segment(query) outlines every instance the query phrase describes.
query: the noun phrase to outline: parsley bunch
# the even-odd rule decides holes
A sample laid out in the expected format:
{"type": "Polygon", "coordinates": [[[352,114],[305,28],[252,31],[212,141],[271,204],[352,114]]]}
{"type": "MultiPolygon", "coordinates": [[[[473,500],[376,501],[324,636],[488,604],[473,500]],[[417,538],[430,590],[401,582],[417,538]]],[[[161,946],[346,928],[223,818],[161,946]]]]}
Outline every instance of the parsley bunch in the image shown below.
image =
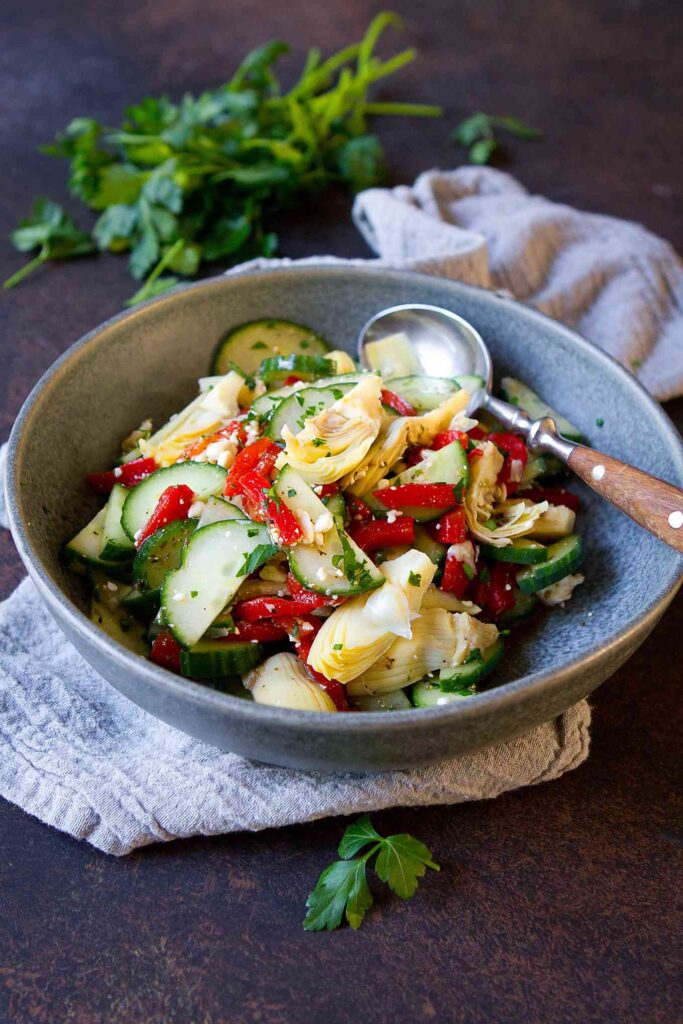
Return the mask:
{"type": "Polygon", "coordinates": [[[386,882],[395,894],[404,899],[413,897],[420,879],[428,868],[439,871],[439,865],[433,861],[431,852],[424,844],[408,834],[399,834],[381,838],[367,816],[363,816],[345,830],[338,850],[341,860],[336,861],[323,871],[307,901],[308,910],[304,923],[305,930],[333,930],[340,926],[344,916],[354,930],[360,927],[367,911],[372,906],[373,898],[367,882],[366,869],[372,858],[376,856],[374,871],[382,881],[386,882]],[[369,845],[368,850],[360,856],[354,856],[369,845]]]}
{"type": "MultiPolygon", "coordinates": [[[[99,215],[92,232],[93,242],[76,231],[82,242],[70,252],[35,235],[34,247],[41,245],[40,255],[4,285],[10,288],[42,261],[97,249],[128,253],[131,276],[145,282],[129,304],[160,294],[178,283],[178,276],[193,278],[203,265],[219,261],[234,263],[259,255],[270,256],[277,250],[277,236],[268,228],[272,215],[333,183],[343,183],[355,192],[381,182],[384,170],[383,153],[376,135],[368,133],[368,117],[377,114],[440,116],[440,108],[419,104],[370,102],[370,88],[414,59],[415,52],[408,48],[383,61],[374,52],[384,28],[401,23],[396,14],[387,11],[376,15],[362,40],[324,60],[317,49],[310,50],[297,82],[284,92],[275,71],[276,62],[289,48],[284,42],[270,41],[249,53],[228,83],[173,104],[167,97],[148,97],[127,109],[121,126],[108,128],[92,118],[78,117],[42,152],[69,160],[69,191],[99,215]]],[[[29,252],[24,235],[13,239],[20,250],[29,252]]]]}

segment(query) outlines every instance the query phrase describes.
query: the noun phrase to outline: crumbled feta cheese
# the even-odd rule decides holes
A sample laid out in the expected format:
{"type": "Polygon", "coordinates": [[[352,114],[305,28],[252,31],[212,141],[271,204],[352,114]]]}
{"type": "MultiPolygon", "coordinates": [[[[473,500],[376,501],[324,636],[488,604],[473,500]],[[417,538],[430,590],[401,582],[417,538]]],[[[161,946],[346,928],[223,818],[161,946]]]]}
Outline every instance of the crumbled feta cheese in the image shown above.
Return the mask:
{"type": "Polygon", "coordinates": [[[203,501],[198,499],[193,502],[188,511],[188,518],[200,518],[207,504],[203,501]]]}
{"type": "Polygon", "coordinates": [[[514,459],[510,461],[509,477],[511,482],[519,483],[522,479],[524,471],[524,463],[520,460],[514,459]]]}
{"type": "Polygon", "coordinates": [[[107,589],[113,592],[115,592],[119,589],[116,583],[109,581],[108,581],[106,585],[107,589]]]}
{"type": "Polygon", "coordinates": [[[562,605],[571,598],[575,588],[584,582],[585,577],[581,574],[574,574],[567,576],[558,582],[538,591],[538,596],[543,603],[548,606],[553,606],[562,605]]]}
{"type": "MultiPolygon", "coordinates": [[[[392,524],[396,521],[396,519],[402,516],[403,514],[401,510],[392,509],[388,512],[387,517],[387,523],[392,524]]],[[[437,527],[438,530],[438,524],[437,527]]]]}
{"type": "Polygon", "coordinates": [[[117,479],[121,477],[123,472],[122,467],[118,466],[114,468],[114,475],[117,479]]]}
{"type": "Polygon", "coordinates": [[[315,529],[309,514],[304,510],[300,510],[295,513],[303,534],[302,541],[305,544],[312,544],[314,541],[315,529]]]}
{"type": "Polygon", "coordinates": [[[260,436],[260,431],[256,422],[252,421],[246,424],[245,429],[246,436],[245,447],[254,443],[260,436]]]}
{"type": "Polygon", "coordinates": [[[332,514],[327,510],[325,512],[318,516],[313,525],[316,533],[324,533],[330,530],[334,526],[332,514]]]}
{"type": "Polygon", "coordinates": [[[474,547],[471,541],[467,541],[454,544],[448,548],[447,557],[452,557],[462,564],[468,565],[474,573],[476,570],[476,563],[474,547]]]}

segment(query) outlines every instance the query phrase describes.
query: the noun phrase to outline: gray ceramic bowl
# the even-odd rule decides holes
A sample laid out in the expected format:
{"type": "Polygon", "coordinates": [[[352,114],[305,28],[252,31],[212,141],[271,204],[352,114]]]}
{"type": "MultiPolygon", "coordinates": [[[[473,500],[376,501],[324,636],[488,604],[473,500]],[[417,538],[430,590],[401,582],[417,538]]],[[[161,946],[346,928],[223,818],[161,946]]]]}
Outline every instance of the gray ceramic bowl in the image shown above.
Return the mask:
{"type": "Polygon", "coordinates": [[[11,524],[17,547],[51,614],[73,644],[105,679],[146,711],[203,740],[251,758],[287,766],[329,769],[382,769],[420,765],[502,741],[559,714],[614,673],[648,635],[674,596],[683,568],[682,558],[584,488],[580,527],[586,540],[585,582],[567,608],[549,613],[510,639],[509,652],[488,691],[462,702],[437,709],[348,715],[306,713],[263,707],[185,680],[128,653],[89,622],[81,581],[61,568],[59,546],[83,524],[96,505],[83,482],[85,475],[113,463],[120,439],[146,415],[160,422],[195,394],[196,379],[207,372],[213,346],[227,328],[249,319],[273,315],[306,323],[351,352],[360,326],[381,308],[411,301],[443,305],[470,320],[490,345],[497,374],[509,373],[525,378],[606,451],[682,486],[683,457],[679,438],[661,409],[623,368],[572,331],[523,306],[484,291],[420,275],[361,268],[296,267],[208,280],[112,319],[71,347],[42,378],[24,404],[11,436],[7,480],[11,524]]]}

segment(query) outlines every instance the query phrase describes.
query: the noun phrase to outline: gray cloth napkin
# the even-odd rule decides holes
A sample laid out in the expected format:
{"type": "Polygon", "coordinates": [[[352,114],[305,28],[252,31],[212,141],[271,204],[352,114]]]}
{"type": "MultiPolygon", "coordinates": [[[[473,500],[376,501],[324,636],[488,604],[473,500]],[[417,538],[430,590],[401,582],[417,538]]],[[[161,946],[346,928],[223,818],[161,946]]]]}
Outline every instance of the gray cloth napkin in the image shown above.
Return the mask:
{"type": "MultiPolygon", "coordinates": [[[[588,755],[590,711],[585,700],[555,720],[509,743],[425,769],[374,774],[327,774],[286,770],[253,763],[193,740],[147,715],[101,680],[56,630],[31,582],[26,579],[0,607],[0,794],[42,820],[111,854],[121,855],[146,844],[181,837],[280,826],[336,814],[360,813],[390,806],[442,804],[489,798],[519,787],[551,780],[582,763],[588,755]]],[[[457,278],[483,287],[503,288],[577,328],[633,369],[659,399],[683,392],[683,275],[679,259],[668,245],[636,225],[573,210],[527,194],[516,180],[495,170],[466,167],[456,171],[423,173],[411,188],[366,191],[356,199],[353,219],[379,257],[375,263],[457,278]]],[[[236,272],[290,261],[253,261],[236,272]]],[[[0,522],[7,522],[0,497],[0,522]]]]}

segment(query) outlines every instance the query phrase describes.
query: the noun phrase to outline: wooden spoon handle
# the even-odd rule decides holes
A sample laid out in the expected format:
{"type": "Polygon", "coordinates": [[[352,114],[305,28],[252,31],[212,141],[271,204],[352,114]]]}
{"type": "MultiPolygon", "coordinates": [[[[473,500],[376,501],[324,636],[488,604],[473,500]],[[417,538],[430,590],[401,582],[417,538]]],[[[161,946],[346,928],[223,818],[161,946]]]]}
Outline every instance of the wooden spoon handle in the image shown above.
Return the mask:
{"type": "Polygon", "coordinates": [[[678,551],[683,552],[683,491],[676,487],[607,455],[581,445],[576,445],[569,455],[567,462],[570,468],[594,490],[617,507],[641,526],[678,551]]]}

